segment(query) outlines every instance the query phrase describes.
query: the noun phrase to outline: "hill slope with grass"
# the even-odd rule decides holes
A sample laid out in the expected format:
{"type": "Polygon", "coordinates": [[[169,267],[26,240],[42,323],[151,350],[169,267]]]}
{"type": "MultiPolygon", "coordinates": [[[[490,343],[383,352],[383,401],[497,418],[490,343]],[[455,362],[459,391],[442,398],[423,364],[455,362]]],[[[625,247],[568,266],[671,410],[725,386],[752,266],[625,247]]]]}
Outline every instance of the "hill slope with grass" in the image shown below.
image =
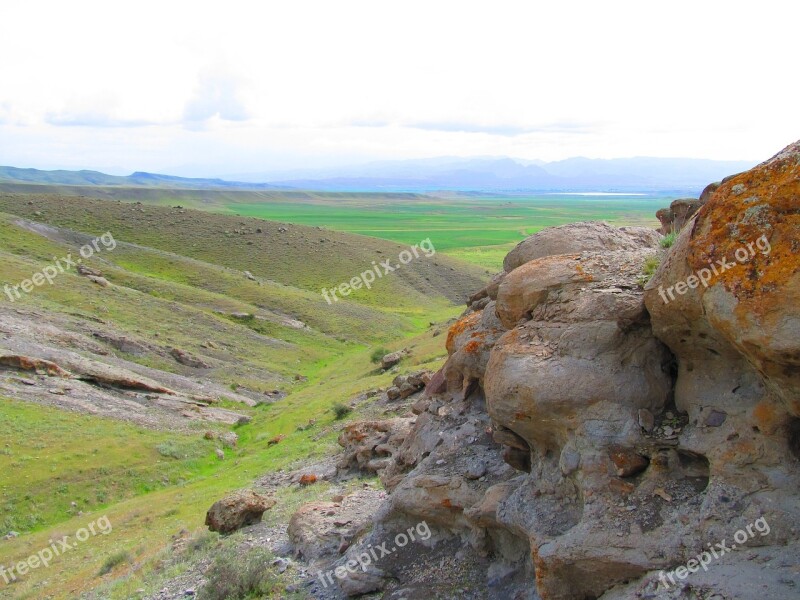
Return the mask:
{"type": "MultiPolygon", "coordinates": [[[[44,569],[33,571],[8,588],[0,581],[0,598],[73,598],[100,585],[102,598],[144,597],[135,591],[153,583],[142,579],[156,565],[178,531],[199,529],[208,506],[226,492],[247,485],[261,475],[324,458],[336,447],[339,423],[354,408],[372,411],[364,393],[392,382],[369,358],[379,348],[412,350],[403,367],[438,366],[444,353],[437,338],[441,325],[461,311],[460,300],[485,277],[484,270],[446,257],[422,255],[348,297],[328,305],[319,289],[339,285],[387,258],[395,265],[405,245],[327,230],[169,207],[50,195],[4,195],[0,196],[0,413],[6,432],[0,452],[1,536],[0,565],[10,565],[105,515],[115,528],[44,569]],[[13,288],[69,258],[77,262],[82,248],[95,242],[92,256],[81,261],[82,275],[72,266],[27,293],[13,288]]],[[[313,490],[280,489],[274,519],[284,519],[294,506],[329,490],[327,483],[313,490]]]]}

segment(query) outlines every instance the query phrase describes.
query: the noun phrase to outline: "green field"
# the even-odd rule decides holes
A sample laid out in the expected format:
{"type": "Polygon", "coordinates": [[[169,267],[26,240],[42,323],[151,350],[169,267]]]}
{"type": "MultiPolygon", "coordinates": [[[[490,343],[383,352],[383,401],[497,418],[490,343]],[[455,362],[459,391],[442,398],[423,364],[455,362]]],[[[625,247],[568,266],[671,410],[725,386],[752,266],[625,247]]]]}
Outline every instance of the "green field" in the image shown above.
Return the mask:
{"type": "Polygon", "coordinates": [[[617,225],[635,225],[658,226],[654,212],[670,203],[671,196],[618,196],[536,195],[529,196],[425,198],[406,201],[370,198],[339,199],[328,201],[318,199],[282,201],[271,199],[256,203],[239,203],[228,205],[225,210],[237,214],[312,226],[318,226],[410,244],[429,238],[439,251],[498,271],[506,253],[519,241],[543,228],[577,221],[604,220],[617,225]]]}

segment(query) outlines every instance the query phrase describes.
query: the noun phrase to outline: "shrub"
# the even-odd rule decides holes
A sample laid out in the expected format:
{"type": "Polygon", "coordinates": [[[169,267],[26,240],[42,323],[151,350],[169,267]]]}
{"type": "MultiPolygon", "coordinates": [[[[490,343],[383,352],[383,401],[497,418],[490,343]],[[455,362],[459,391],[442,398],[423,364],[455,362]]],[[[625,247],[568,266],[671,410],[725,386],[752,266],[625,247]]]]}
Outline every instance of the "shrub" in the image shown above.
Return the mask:
{"type": "Polygon", "coordinates": [[[677,232],[671,232],[665,236],[660,240],[660,244],[662,248],[669,248],[673,245],[677,238],[677,232]]]}
{"type": "Polygon", "coordinates": [[[156,448],[157,451],[161,456],[169,458],[180,459],[184,458],[179,449],[174,442],[170,441],[166,441],[158,445],[156,448]]]}
{"type": "Polygon", "coordinates": [[[378,347],[372,352],[371,357],[371,362],[376,363],[380,362],[383,357],[390,353],[390,351],[383,347],[378,347]]]}
{"type": "Polygon", "coordinates": [[[132,562],[132,557],[128,551],[120,551],[108,557],[103,564],[98,574],[100,576],[106,575],[114,570],[120,564],[132,562]]]}
{"type": "Polygon", "coordinates": [[[191,553],[196,553],[209,549],[219,541],[219,534],[212,532],[204,532],[192,537],[187,544],[187,551],[191,553]]]}
{"type": "Polygon", "coordinates": [[[344,418],[352,412],[352,408],[342,403],[337,403],[333,405],[332,409],[335,415],[336,420],[340,420],[344,418]]]}
{"type": "Polygon", "coordinates": [[[161,443],[156,446],[156,450],[162,457],[180,460],[188,460],[197,459],[205,456],[212,445],[208,440],[202,439],[170,439],[161,443]]]}
{"type": "Polygon", "coordinates": [[[642,273],[638,279],[638,283],[643,288],[652,277],[659,266],[661,259],[657,256],[652,256],[647,258],[642,268],[642,273]]]}
{"type": "Polygon", "coordinates": [[[220,551],[206,574],[207,582],[199,591],[198,600],[243,600],[267,596],[275,585],[275,581],[269,569],[269,564],[272,557],[264,548],[253,548],[244,554],[235,548],[227,548],[220,551]]]}

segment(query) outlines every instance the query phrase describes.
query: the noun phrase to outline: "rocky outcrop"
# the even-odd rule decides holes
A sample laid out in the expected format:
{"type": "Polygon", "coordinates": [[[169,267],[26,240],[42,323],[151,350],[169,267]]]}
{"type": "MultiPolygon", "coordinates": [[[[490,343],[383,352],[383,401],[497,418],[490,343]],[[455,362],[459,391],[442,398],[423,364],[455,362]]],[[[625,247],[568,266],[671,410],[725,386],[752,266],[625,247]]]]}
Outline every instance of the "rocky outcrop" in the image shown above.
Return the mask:
{"type": "Polygon", "coordinates": [[[0,366],[3,366],[19,370],[45,374],[48,376],[67,378],[71,377],[71,374],[52,361],[26,356],[16,354],[0,349],[0,366]]]}
{"type": "Polygon", "coordinates": [[[170,351],[170,355],[179,363],[186,366],[197,369],[204,369],[211,368],[209,364],[198,357],[188,352],[178,348],[172,348],[170,351]]]}
{"type": "Polygon", "coordinates": [[[483,310],[470,313],[455,323],[449,331],[446,346],[450,358],[442,372],[447,385],[447,389],[460,391],[462,397],[467,397],[483,380],[491,349],[497,340],[507,330],[494,311],[495,304],[492,300],[483,310]]]}
{"type": "Polygon", "coordinates": [[[390,401],[401,400],[409,397],[425,388],[431,380],[433,374],[429,371],[420,371],[406,375],[399,375],[393,380],[393,384],[387,391],[387,396],[390,401]]]}
{"type": "Polygon", "coordinates": [[[247,526],[260,522],[265,511],[273,507],[277,501],[253,490],[242,490],[233,493],[214,503],[207,513],[205,523],[211,531],[228,534],[247,526]]]}
{"type": "Polygon", "coordinates": [[[674,204],[670,226],[681,231],[671,250],[658,249],[659,235],[593,223],[543,230],[516,247],[505,261],[505,272],[469,299],[470,310],[452,326],[447,339],[448,361],[413,411],[418,416],[380,475],[391,495],[377,517],[376,532],[424,521],[434,530],[433,541],[457,537],[491,561],[484,597],[556,600],[667,598],[710,598],[717,588],[725,599],[794,597],[800,579],[792,567],[800,553],[796,532],[800,531],[800,312],[800,214],[800,142],[752,170],[708,187],[702,201],[674,204]],[[715,566],[699,570],[696,556],[731,539],[748,548],[709,558],[715,566]],[[638,277],[647,258],[660,258],[661,266],[643,290],[638,277]]]}
{"type": "MultiPolygon", "coordinates": [[[[678,232],[683,228],[685,224],[700,208],[707,200],[708,195],[706,191],[700,199],[687,198],[674,200],[668,208],[661,209],[657,211],[656,216],[661,223],[660,233],[665,235],[678,232]]],[[[707,192],[711,187],[706,187],[707,192]]]]}
{"type": "Polygon", "coordinates": [[[341,472],[360,471],[371,473],[380,473],[391,463],[391,459],[405,440],[414,422],[414,418],[398,418],[384,421],[364,421],[351,424],[345,427],[339,437],[338,442],[344,449],[338,468],[341,472]]]}
{"type": "Polygon", "coordinates": [[[336,558],[346,551],[353,539],[363,534],[372,524],[371,518],[380,503],[385,497],[385,493],[371,489],[359,491],[344,497],[338,502],[313,502],[302,506],[291,518],[288,528],[288,535],[296,554],[308,561],[317,561],[336,558]]]}
{"type": "Polygon", "coordinates": [[[92,336],[104,342],[119,351],[136,356],[143,356],[147,354],[149,350],[146,345],[127,336],[122,336],[101,332],[93,332],[92,336]]]}
{"type": "Polygon", "coordinates": [[[580,222],[544,229],[520,242],[504,259],[504,271],[508,273],[532,260],[549,256],[596,250],[600,251],[633,250],[656,247],[660,238],[659,234],[651,229],[640,227],[632,227],[616,228],[604,222],[580,222]]]}

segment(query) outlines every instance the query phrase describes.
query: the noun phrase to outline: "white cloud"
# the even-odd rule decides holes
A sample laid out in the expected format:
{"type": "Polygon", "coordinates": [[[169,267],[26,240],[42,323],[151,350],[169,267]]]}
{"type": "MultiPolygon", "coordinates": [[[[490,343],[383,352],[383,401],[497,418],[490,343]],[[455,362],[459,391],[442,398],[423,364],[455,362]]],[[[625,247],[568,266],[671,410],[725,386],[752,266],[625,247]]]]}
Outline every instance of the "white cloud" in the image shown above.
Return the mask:
{"type": "Polygon", "coordinates": [[[138,118],[131,118],[123,116],[119,113],[120,102],[115,94],[108,92],[102,92],[91,96],[73,97],[67,100],[61,109],[44,114],[44,121],[49,124],[57,126],[98,127],[136,127],[148,125],[153,125],[157,123],[138,118]]]}
{"type": "Polygon", "coordinates": [[[190,124],[196,124],[212,119],[216,117],[224,121],[247,121],[251,115],[245,105],[243,90],[243,79],[232,74],[221,67],[204,69],[199,75],[197,85],[192,96],[186,104],[183,114],[183,120],[190,124]]]}
{"type": "Polygon", "coordinates": [[[77,0],[71,3],[9,0],[0,4],[0,24],[10,24],[0,36],[0,55],[14,58],[0,65],[0,140],[0,163],[37,166],[66,160],[75,166],[167,170],[180,167],[196,175],[308,166],[324,163],[444,155],[504,155],[551,160],[578,155],[601,157],[644,155],[760,160],[800,137],[800,115],[786,99],[800,96],[800,80],[793,76],[795,25],[784,2],[766,0],[756,9],[739,10],[736,2],[678,0],[654,3],[619,0],[611,3],[510,1],[491,4],[468,0],[383,2],[343,0],[338,2],[258,3],[231,0],[224,5],[199,1],[108,3],[77,0]],[[124,24],[112,25],[124,8],[124,24]]]}

